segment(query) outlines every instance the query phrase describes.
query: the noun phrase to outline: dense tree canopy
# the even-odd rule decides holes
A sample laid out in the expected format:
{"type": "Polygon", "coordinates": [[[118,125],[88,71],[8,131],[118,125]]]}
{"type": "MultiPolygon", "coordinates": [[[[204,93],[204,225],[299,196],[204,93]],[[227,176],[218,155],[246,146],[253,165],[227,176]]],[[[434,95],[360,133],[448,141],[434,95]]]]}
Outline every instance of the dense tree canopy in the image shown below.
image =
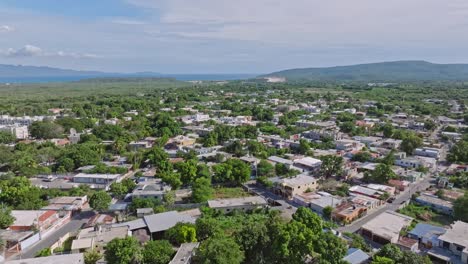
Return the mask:
{"type": "Polygon", "coordinates": [[[137,240],[131,236],[123,239],[117,238],[112,240],[107,244],[105,254],[105,260],[110,264],[123,264],[136,263],[140,258],[140,248],[137,240]]]}
{"type": "Polygon", "coordinates": [[[106,211],[108,208],[110,204],[112,199],[109,194],[108,194],[104,191],[99,191],[95,193],[90,197],[89,202],[90,207],[97,211],[106,211]]]}
{"type": "Polygon", "coordinates": [[[59,138],[63,137],[64,132],[64,128],[60,125],[52,122],[50,121],[39,121],[33,123],[30,128],[30,132],[31,136],[36,138],[43,139],[48,139],[59,138]]]}

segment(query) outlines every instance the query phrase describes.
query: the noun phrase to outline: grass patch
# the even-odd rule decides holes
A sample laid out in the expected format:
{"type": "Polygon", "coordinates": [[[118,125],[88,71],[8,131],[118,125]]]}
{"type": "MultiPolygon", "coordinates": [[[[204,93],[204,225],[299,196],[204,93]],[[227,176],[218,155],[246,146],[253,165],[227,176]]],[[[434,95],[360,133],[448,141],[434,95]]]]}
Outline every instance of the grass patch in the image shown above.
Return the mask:
{"type": "Polygon", "coordinates": [[[214,198],[216,199],[220,199],[235,198],[246,197],[251,196],[250,194],[240,187],[230,188],[224,187],[220,187],[222,188],[215,188],[214,194],[214,198]]]}
{"type": "Polygon", "coordinates": [[[443,226],[450,225],[454,221],[452,217],[438,213],[425,206],[421,206],[413,203],[410,203],[409,205],[399,210],[399,213],[412,217],[419,223],[425,223],[438,226],[443,226]]]}

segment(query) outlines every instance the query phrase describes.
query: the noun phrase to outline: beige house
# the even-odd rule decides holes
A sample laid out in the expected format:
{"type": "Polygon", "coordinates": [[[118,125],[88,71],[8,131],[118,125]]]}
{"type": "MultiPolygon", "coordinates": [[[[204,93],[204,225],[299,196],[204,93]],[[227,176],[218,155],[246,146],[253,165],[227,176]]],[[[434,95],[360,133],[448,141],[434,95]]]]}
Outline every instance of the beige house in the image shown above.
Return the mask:
{"type": "Polygon", "coordinates": [[[280,195],[288,199],[292,199],[294,196],[302,194],[308,191],[315,191],[318,187],[318,180],[314,177],[303,174],[298,175],[292,178],[287,178],[281,179],[277,182],[275,192],[280,195]]]}

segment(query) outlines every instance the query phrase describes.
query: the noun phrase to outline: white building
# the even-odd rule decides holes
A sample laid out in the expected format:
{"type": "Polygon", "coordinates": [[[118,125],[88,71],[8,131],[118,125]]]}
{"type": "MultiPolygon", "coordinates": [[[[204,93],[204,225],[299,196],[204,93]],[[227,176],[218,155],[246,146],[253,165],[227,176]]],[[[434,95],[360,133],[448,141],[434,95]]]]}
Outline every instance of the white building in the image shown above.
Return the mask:
{"type": "Polygon", "coordinates": [[[17,139],[26,139],[29,137],[29,133],[28,128],[27,126],[16,124],[12,124],[14,125],[0,125],[0,131],[2,131],[10,133],[17,139]]]}
{"type": "Polygon", "coordinates": [[[210,208],[215,209],[222,211],[226,213],[235,210],[247,211],[267,206],[267,201],[263,198],[259,196],[253,196],[251,197],[245,197],[239,198],[225,199],[209,200],[208,205],[210,208]]]}

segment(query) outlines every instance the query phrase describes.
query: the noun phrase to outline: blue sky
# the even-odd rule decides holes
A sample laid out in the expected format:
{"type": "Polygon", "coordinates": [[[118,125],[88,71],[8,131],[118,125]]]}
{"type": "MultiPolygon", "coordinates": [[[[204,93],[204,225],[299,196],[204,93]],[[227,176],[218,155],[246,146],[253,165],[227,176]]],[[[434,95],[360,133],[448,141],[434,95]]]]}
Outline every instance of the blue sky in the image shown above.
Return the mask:
{"type": "Polygon", "coordinates": [[[441,63],[453,63],[468,62],[468,1],[463,0],[301,0],[62,0],[0,0],[0,64],[44,65],[65,68],[114,72],[152,71],[166,73],[265,73],[288,68],[329,66],[393,60],[425,60],[441,63]]]}

